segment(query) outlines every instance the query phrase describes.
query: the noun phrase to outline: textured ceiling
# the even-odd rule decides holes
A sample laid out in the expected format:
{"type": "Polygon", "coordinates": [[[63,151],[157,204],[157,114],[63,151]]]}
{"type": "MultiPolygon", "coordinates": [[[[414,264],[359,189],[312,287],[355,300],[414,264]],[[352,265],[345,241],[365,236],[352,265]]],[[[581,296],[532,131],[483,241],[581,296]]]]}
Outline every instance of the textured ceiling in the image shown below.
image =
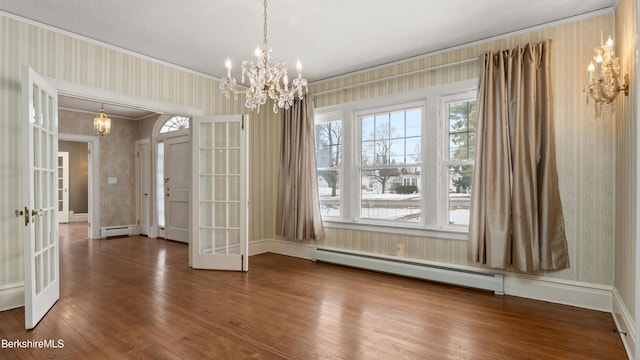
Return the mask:
{"type": "MultiPolygon", "coordinates": [[[[312,82],[505,34],[572,18],[610,10],[617,4],[616,0],[337,0],[271,0],[268,5],[268,41],[273,50],[273,59],[288,61],[292,78],[296,59],[303,63],[303,77],[312,82]]],[[[252,58],[254,48],[263,41],[263,2],[258,0],[192,0],[186,1],[164,0],[0,0],[0,11],[28,19],[217,78],[225,75],[224,61],[228,56],[235,62],[233,76],[239,78],[240,61],[252,58]]],[[[137,118],[147,115],[112,106],[111,111],[127,118],[137,118]]],[[[86,108],[98,107],[94,104],[62,98],[61,104],[86,108]]]]}
{"type": "MultiPolygon", "coordinates": [[[[271,0],[268,5],[268,40],[274,51],[274,58],[293,64],[299,58],[303,65],[303,74],[310,82],[476,41],[613,7],[616,0],[335,0],[271,0]]],[[[215,77],[225,76],[224,60],[229,56],[234,61],[237,78],[240,61],[251,58],[256,46],[262,42],[263,2],[258,0],[192,0],[186,1],[164,0],[1,0],[0,10],[26,18],[215,77]]]]}

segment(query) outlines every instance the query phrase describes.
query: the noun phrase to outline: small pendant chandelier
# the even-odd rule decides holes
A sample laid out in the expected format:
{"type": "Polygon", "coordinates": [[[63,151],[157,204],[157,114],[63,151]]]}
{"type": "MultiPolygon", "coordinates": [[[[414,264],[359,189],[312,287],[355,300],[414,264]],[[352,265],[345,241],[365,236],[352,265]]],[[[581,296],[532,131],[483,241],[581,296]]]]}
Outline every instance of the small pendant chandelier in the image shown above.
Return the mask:
{"type": "Polygon", "coordinates": [[[265,104],[268,97],[274,101],[273,111],[277,113],[279,108],[287,109],[292,106],[296,95],[301,100],[308,89],[307,80],[302,78],[301,65],[299,59],[296,67],[298,76],[289,84],[287,73],[287,62],[279,61],[272,65],[270,56],[272,51],[267,42],[267,0],[264,0],[264,15],[263,44],[255,50],[255,60],[242,61],[242,85],[247,78],[249,83],[248,88],[238,85],[235,78],[231,77],[232,62],[228,57],[225,63],[227,71],[227,76],[221,79],[220,89],[228,100],[232,92],[236,101],[239,95],[245,95],[245,107],[259,112],[260,106],[265,104]]]}
{"type": "Polygon", "coordinates": [[[103,103],[101,105],[100,113],[94,117],[94,130],[97,135],[101,135],[110,134],[111,130],[111,120],[106,114],[103,107],[103,103]]]}

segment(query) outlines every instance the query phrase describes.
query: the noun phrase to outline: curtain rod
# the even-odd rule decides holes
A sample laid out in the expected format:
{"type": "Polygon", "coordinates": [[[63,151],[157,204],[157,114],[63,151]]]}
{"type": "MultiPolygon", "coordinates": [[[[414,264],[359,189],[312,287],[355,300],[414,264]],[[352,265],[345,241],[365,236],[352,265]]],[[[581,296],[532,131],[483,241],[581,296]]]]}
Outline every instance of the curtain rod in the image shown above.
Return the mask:
{"type": "Polygon", "coordinates": [[[412,71],[405,73],[393,75],[378,79],[372,80],[350,85],[343,86],[338,88],[322,91],[313,94],[314,97],[349,89],[389,80],[416,74],[440,69],[464,64],[473,62],[478,61],[479,57],[475,57],[470,59],[462,60],[450,63],[438,65],[422,69],[412,71]]]}

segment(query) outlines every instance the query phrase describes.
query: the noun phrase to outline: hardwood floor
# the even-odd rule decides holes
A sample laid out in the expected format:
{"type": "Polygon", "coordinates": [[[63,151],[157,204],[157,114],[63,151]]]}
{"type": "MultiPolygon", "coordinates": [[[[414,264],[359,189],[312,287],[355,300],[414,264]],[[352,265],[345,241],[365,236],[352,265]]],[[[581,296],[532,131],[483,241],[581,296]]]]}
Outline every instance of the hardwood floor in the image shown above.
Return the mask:
{"type": "Polygon", "coordinates": [[[65,347],[54,349],[0,349],[0,357],[8,359],[52,358],[103,359],[155,358],[198,359],[520,359],[627,359],[610,314],[594,311],[420,281],[271,254],[251,257],[249,273],[197,271],[188,268],[187,244],[143,237],[86,240],[86,226],[61,226],[60,262],[61,298],[33,331],[24,330],[24,308],[0,312],[0,340],[62,340],[65,347]]]}

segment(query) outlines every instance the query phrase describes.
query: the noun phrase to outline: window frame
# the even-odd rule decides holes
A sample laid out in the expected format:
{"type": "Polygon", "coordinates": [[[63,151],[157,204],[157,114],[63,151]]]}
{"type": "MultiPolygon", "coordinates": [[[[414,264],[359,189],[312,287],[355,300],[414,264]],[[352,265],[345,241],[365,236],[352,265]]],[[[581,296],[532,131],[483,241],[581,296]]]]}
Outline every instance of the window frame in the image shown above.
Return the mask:
{"type": "Polygon", "coordinates": [[[191,117],[182,116],[178,115],[174,115],[169,118],[163,122],[158,131],[159,135],[171,134],[180,131],[187,131],[190,129],[192,120],[191,117]]]}
{"type": "Polygon", "coordinates": [[[340,218],[323,216],[323,222],[325,227],[364,231],[368,231],[458,240],[467,240],[468,227],[459,225],[449,226],[446,210],[448,203],[448,173],[442,174],[445,165],[444,156],[448,150],[448,126],[448,114],[443,107],[449,99],[462,99],[476,98],[478,79],[471,79],[407,92],[368,99],[315,109],[315,124],[342,120],[342,162],[340,168],[340,218]],[[359,117],[363,114],[370,114],[418,107],[423,106],[421,126],[421,178],[420,176],[422,218],[419,223],[387,221],[376,219],[363,219],[358,215],[361,202],[360,179],[361,133],[359,117]],[[436,172],[436,176],[426,176],[433,168],[436,172]],[[435,209],[435,213],[425,213],[429,209],[435,209]]]}

